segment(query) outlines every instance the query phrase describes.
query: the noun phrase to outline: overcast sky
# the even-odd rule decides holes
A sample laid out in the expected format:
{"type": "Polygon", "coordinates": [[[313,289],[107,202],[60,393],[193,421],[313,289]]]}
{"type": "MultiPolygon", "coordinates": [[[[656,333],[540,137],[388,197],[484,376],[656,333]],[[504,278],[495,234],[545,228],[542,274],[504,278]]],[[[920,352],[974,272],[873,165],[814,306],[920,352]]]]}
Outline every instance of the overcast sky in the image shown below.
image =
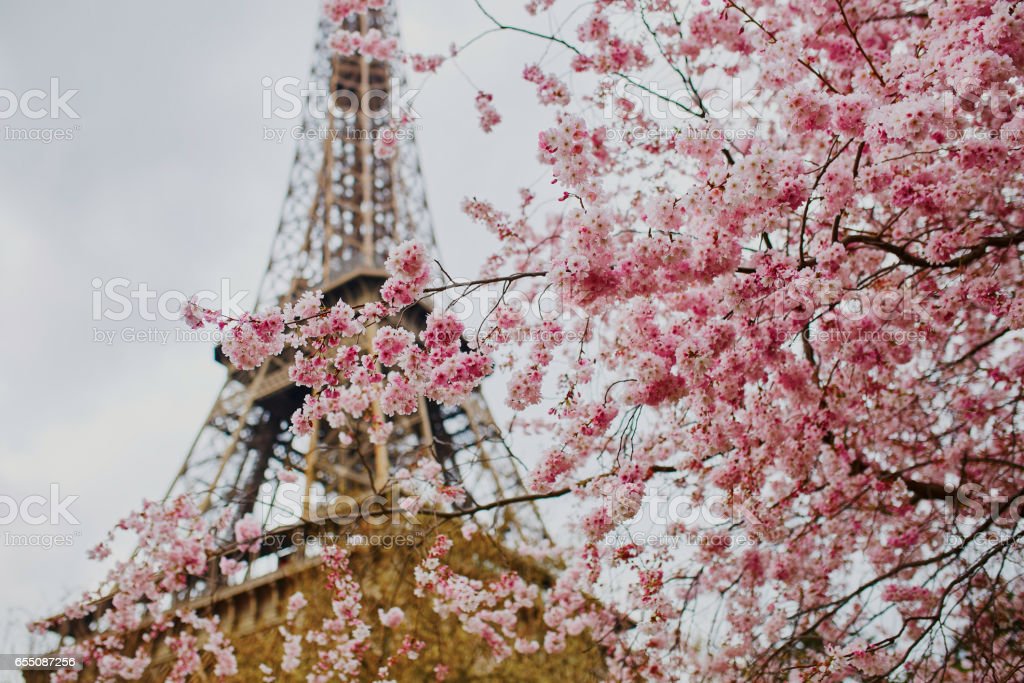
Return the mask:
{"type": "MultiPolygon", "coordinates": [[[[47,550],[19,547],[0,536],[0,613],[17,620],[44,615],[94,583],[99,574],[84,554],[122,516],[146,498],[161,498],[176,473],[225,376],[207,344],[173,340],[178,323],[146,321],[137,306],[128,320],[93,319],[97,283],[119,278],[159,293],[217,289],[225,278],[233,291],[255,291],[267,259],[295,145],[264,141],[261,79],[308,75],[319,2],[278,0],[45,2],[20,1],[0,4],[0,112],[5,108],[4,90],[17,96],[55,84],[73,114],[52,107],[58,118],[28,119],[21,113],[0,120],[0,270],[4,292],[3,377],[0,392],[0,501],[49,494],[54,482],[77,523],[0,524],[0,534],[70,535],[71,547],[47,550]],[[15,139],[43,130],[71,138],[51,141],[15,139]],[[172,332],[166,343],[145,335],[172,332]]],[[[531,88],[518,77],[524,63],[540,58],[545,46],[527,37],[502,34],[475,44],[459,65],[431,78],[417,99],[420,154],[440,248],[450,272],[472,276],[493,244],[457,210],[462,196],[477,195],[514,207],[517,186],[548,182],[535,157],[536,131],[543,120],[531,88]],[[498,135],[486,136],[476,127],[473,84],[491,91],[505,119],[498,135]]],[[[469,0],[399,2],[404,42],[410,49],[444,53],[451,42],[463,43],[488,26],[469,0]]],[[[491,3],[514,18],[512,3],[491,3]]],[[[18,640],[9,628],[0,640],[18,640]]],[[[49,97],[30,105],[50,107],[49,97]]],[[[117,306],[101,297],[101,309],[117,306]]],[[[508,412],[491,400],[500,417],[508,412]]]]}

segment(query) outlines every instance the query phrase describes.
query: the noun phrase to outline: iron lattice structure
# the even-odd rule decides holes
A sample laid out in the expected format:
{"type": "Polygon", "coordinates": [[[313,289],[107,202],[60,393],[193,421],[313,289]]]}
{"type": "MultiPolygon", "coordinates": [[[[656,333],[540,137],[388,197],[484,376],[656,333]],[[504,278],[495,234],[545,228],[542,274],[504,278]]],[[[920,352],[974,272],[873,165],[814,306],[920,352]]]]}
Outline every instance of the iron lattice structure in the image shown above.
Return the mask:
{"type": "MultiPolygon", "coordinates": [[[[421,400],[418,412],[395,420],[394,429],[385,447],[369,444],[366,424],[316,425],[312,437],[297,438],[289,429],[291,415],[301,406],[307,392],[289,382],[290,354],[272,358],[255,371],[239,371],[218,353],[218,359],[228,367],[228,377],[167,496],[201,495],[203,512],[215,518],[226,511],[236,520],[249,513],[258,515],[268,535],[282,526],[281,510],[294,510],[294,501],[286,501],[277,472],[284,467],[304,473],[303,512],[289,524],[306,524],[317,512],[309,501],[330,505],[331,497],[382,493],[381,485],[397,467],[408,465],[429,452],[442,464],[447,482],[465,487],[469,504],[523,493],[522,476],[479,391],[458,407],[447,407],[421,400]],[[355,434],[352,444],[341,445],[340,433],[355,434]]],[[[259,293],[260,305],[285,302],[310,289],[322,289],[327,305],[342,299],[354,306],[374,299],[387,274],[382,267],[392,246],[410,238],[435,246],[416,148],[412,139],[399,139],[397,153],[385,160],[374,156],[374,140],[391,132],[387,103],[401,75],[400,65],[359,56],[340,56],[329,47],[329,39],[339,26],[321,18],[311,79],[316,86],[307,98],[293,169],[270,259],[259,293]],[[343,93],[334,101],[362,106],[327,107],[325,93],[343,93]]],[[[507,507],[490,513],[494,529],[524,537],[547,536],[535,507],[516,516],[507,507]]],[[[341,29],[364,32],[374,28],[397,38],[393,11],[373,11],[346,19],[341,29]]],[[[419,304],[396,321],[417,333],[422,327],[429,308],[419,304]]],[[[297,551],[280,545],[270,555],[297,551]]],[[[217,588],[214,580],[202,590],[217,588]]]]}

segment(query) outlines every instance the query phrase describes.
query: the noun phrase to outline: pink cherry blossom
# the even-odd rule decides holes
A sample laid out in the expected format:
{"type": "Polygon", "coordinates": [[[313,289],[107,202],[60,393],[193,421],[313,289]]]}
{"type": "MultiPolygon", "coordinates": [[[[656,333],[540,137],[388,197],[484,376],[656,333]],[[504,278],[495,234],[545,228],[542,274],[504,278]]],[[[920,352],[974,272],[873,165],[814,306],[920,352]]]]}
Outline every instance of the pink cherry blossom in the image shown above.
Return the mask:
{"type": "Polygon", "coordinates": [[[502,119],[500,115],[493,105],[493,95],[480,91],[475,98],[476,107],[479,113],[479,123],[481,128],[485,133],[489,133],[500,123],[502,119]]]}
{"type": "Polygon", "coordinates": [[[378,610],[378,614],[381,624],[388,628],[393,629],[397,628],[404,621],[404,613],[399,607],[393,607],[386,611],[382,610],[378,610]]]}
{"type": "Polygon", "coordinates": [[[385,61],[391,59],[396,53],[398,46],[398,42],[396,38],[392,37],[386,37],[381,33],[379,29],[371,28],[362,36],[360,43],[360,53],[378,60],[385,61]]]}
{"type": "Polygon", "coordinates": [[[251,513],[244,516],[236,522],[234,527],[235,537],[240,549],[244,552],[252,552],[259,548],[262,532],[261,525],[251,513]]]}

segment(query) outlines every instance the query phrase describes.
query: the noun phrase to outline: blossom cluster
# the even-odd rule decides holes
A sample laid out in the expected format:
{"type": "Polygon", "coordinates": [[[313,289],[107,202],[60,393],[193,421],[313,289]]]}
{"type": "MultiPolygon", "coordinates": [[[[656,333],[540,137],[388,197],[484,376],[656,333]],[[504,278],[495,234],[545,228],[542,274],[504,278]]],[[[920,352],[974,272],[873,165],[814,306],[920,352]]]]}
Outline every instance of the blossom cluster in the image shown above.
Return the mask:
{"type": "MultiPolygon", "coordinates": [[[[573,77],[557,78],[531,61],[522,72],[551,116],[534,143],[555,191],[546,214],[528,189],[516,211],[480,197],[464,201],[463,211],[500,240],[481,277],[530,294],[552,290],[567,309],[536,320],[500,300],[474,331],[449,311],[434,310],[415,333],[397,319],[431,289],[428,253],[410,242],[392,250],[379,300],[355,309],[342,301],[326,307],[319,292],[262,313],[230,321],[190,304],[189,324],[223,326],[226,356],[241,370],[256,370],[272,355],[287,359],[292,381],[310,390],[292,428],[307,435],[321,419],[337,429],[366,424],[374,444],[388,445],[392,421],[430,401],[457,406],[497,369],[503,373],[505,403],[518,414],[508,440],[529,439],[527,496],[497,491],[487,510],[570,499],[573,541],[544,556],[558,567],[554,581],[534,585],[516,571],[482,579],[451,568],[453,543],[443,535],[414,566],[417,594],[483,642],[496,660],[563,653],[567,639],[586,634],[600,642],[609,679],[627,681],[782,679],[1012,679],[1019,656],[1019,519],[1010,519],[1024,491],[1024,397],[1023,148],[1013,142],[1024,130],[1024,13],[1009,0],[976,0],[923,4],[872,0],[796,3],[730,0],[593,3],[577,10],[561,0],[531,0],[532,15],[565,9],[550,35],[531,28],[514,32],[563,53],[573,77]],[[728,522],[671,521],[663,532],[710,539],[691,548],[634,542],[616,549],[600,541],[636,517],[655,487],[695,506],[717,496],[744,513],[728,522]],[[705,83],[738,83],[750,96],[726,113],[758,130],[744,140],[726,137],[705,83]],[[966,512],[948,493],[966,486],[986,491],[998,502],[966,512]],[[516,626],[541,603],[545,636],[525,638],[516,626]],[[659,115],[665,103],[688,115],[689,132],[659,115]],[[636,127],[663,132],[650,138],[607,133],[636,127]],[[970,542],[990,531],[998,540],[982,551],[970,542]],[[591,92],[569,92],[580,82],[597,83],[591,92]]],[[[172,590],[205,566],[209,546],[169,532],[189,517],[172,510],[163,534],[175,542],[143,545],[167,571],[158,579],[122,564],[124,599],[104,618],[119,631],[138,627],[144,596],[172,590]]],[[[336,592],[335,616],[305,640],[325,652],[313,673],[355,675],[372,633],[343,554],[327,554],[336,592]]],[[[427,457],[395,475],[403,509],[473,517],[476,501],[427,457]]],[[[89,658],[121,676],[146,667],[99,638],[89,658]]],[[[382,37],[338,34],[338,51],[394,56],[382,37]]],[[[500,131],[492,94],[479,91],[475,104],[484,131],[500,131]]],[[[338,21],[379,4],[329,2],[329,14],[338,21]]],[[[469,55],[470,47],[442,58],[409,58],[423,72],[469,55]]],[[[183,671],[199,645],[199,626],[179,641],[183,671]]],[[[401,627],[406,616],[388,607],[375,616],[387,633],[401,627]]],[[[230,651],[209,631],[204,637],[227,671],[230,651]]],[[[244,519],[234,533],[250,550],[254,531],[244,519]]],[[[301,661],[298,641],[288,640],[287,665],[301,661]]],[[[520,555],[544,555],[537,544],[523,543],[520,555]]],[[[487,13],[495,32],[515,29],[487,13]]],[[[483,533],[471,520],[465,536],[483,533]]]]}

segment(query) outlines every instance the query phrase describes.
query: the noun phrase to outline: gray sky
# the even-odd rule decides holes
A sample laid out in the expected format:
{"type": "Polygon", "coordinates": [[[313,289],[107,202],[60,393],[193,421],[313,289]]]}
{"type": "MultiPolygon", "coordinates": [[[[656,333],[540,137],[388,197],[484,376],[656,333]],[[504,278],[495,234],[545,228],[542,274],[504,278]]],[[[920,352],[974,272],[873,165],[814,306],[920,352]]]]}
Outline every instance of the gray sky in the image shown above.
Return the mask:
{"type": "MultiPolygon", "coordinates": [[[[0,388],[0,495],[21,502],[29,495],[49,496],[51,483],[59,484],[59,497],[79,496],[66,507],[79,524],[0,524],[0,613],[19,619],[45,614],[94,583],[100,574],[84,553],[122,516],[146,498],[162,498],[225,376],[207,344],[173,341],[178,324],[147,322],[138,311],[125,321],[93,320],[94,279],[124,278],[158,292],[217,289],[226,277],[233,291],[255,291],[270,248],[295,144],[263,141],[262,77],[308,76],[319,2],[252,0],[153,2],[21,2],[0,4],[0,91],[48,90],[55,76],[61,91],[79,90],[68,102],[79,118],[29,120],[20,115],[0,120],[0,276],[5,293],[6,333],[0,336],[5,367],[0,388]],[[70,535],[70,548],[18,548],[5,533],[70,535]],[[70,129],[70,141],[7,140],[27,128],[70,129]],[[129,341],[131,331],[170,330],[171,341],[129,341]],[[97,331],[115,333],[113,344],[96,341],[97,331]]],[[[550,178],[536,161],[536,132],[549,113],[536,106],[532,87],[519,77],[523,63],[541,57],[545,45],[522,36],[496,35],[474,45],[456,69],[447,68],[429,80],[415,104],[421,118],[418,139],[440,248],[451,273],[472,276],[493,243],[457,210],[462,196],[477,195],[511,208],[517,203],[516,188],[550,178]],[[467,79],[492,92],[505,119],[496,135],[486,136],[476,126],[475,88],[467,79]]],[[[410,49],[444,53],[451,42],[464,42],[488,25],[468,0],[400,1],[404,41],[410,49]]],[[[490,3],[515,20],[519,3],[490,3]]],[[[503,418],[508,412],[492,398],[492,407],[503,418]]],[[[13,639],[0,623],[0,642],[13,639]]]]}

